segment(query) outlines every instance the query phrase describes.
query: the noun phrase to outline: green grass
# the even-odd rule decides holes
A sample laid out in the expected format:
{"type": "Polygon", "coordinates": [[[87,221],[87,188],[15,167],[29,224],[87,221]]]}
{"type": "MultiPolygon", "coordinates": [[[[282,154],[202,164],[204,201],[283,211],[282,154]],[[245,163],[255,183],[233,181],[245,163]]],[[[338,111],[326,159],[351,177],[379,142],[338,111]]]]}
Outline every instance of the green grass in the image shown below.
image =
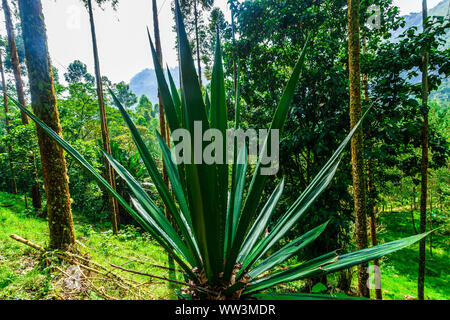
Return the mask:
{"type": "MultiPolygon", "coordinates": [[[[0,299],[61,299],[69,297],[71,299],[101,299],[103,298],[94,292],[85,292],[79,296],[71,294],[68,296],[66,291],[62,289],[60,278],[61,274],[51,271],[40,258],[37,251],[10,238],[10,234],[16,234],[32,242],[45,247],[48,242],[48,225],[46,220],[38,217],[30,210],[25,209],[23,198],[0,192],[0,299]],[[4,207],[12,204],[12,207],[4,207]]],[[[104,266],[111,264],[120,265],[126,268],[169,278],[168,272],[150,265],[152,264],[167,266],[167,254],[146,233],[142,233],[133,227],[123,228],[117,237],[113,236],[111,231],[106,227],[87,224],[83,218],[74,212],[74,222],[77,239],[88,248],[81,248],[83,255],[89,255],[91,260],[104,266]]],[[[153,280],[145,286],[148,294],[143,297],[146,299],[177,299],[174,290],[165,281],[153,280]]],[[[123,276],[132,279],[141,283],[149,281],[148,277],[118,272],[123,276]]],[[[131,298],[123,291],[113,291],[115,297],[123,299],[131,298]]],[[[68,267],[68,263],[62,267],[68,267]]]]}
{"type": "MultiPolygon", "coordinates": [[[[425,286],[425,298],[435,300],[446,300],[450,299],[450,254],[449,250],[450,246],[450,237],[449,218],[436,210],[433,216],[433,228],[444,227],[436,231],[432,236],[433,247],[432,252],[433,256],[430,258],[429,241],[428,237],[426,241],[426,263],[425,286]]],[[[382,258],[380,267],[381,273],[381,286],[384,299],[396,299],[405,300],[404,295],[409,295],[413,297],[417,297],[417,281],[419,244],[416,244],[399,252],[386,257],[382,258]]],[[[393,212],[388,211],[380,215],[378,235],[380,242],[386,242],[413,235],[415,234],[412,224],[410,211],[405,208],[397,209],[394,208],[393,212]]],[[[416,227],[419,228],[419,212],[415,210],[415,219],[416,227]]]]}
{"type": "MultiPolygon", "coordinates": [[[[16,234],[42,246],[46,246],[48,239],[48,227],[46,219],[39,218],[30,210],[25,209],[23,198],[0,192],[0,299],[58,299],[67,298],[67,293],[62,292],[58,272],[52,272],[39,258],[37,251],[11,239],[9,234],[16,234]]],[[[105,266],[111,264],[122,265],[126,268],[160,276],[168,277],[168,272],[149,265],[154,264],[167,266],[167,255],[146,233],[142,233],[133,227],[124,228],[117,237],[113,236],[107,225],[92,225],[84,218],[74,212],[74,221],[77,239],[89,248],[83,250],[95,262],[105,266]]],[[[406,295],[417,297],[418,244],[381,259],[381,285],[384,299],[405,300],[406,295]]],[[[429,253],[429,240],[427,240],[427,255],[425,293],[426,299],[445,300],[450,298],[449,272],[450,268],[449,237],[450,231],[448,225],[433,234],[433,258],[429,253]]],[[[382,243],[409,236],[414,234],[410,213],[406,208],[394,209],[393,213],[387,212],[380,215],[378,230],[378,240],[382,243]]],[[[145,299],[177,299],[173,289],[165,282],[157,280],[147,284],[148,292],[145,299]]],[[[79,295],[69,295],[69,299],[103,299],[93,291],[79,295]]],[[[448,218],[438,212],[434,217],[433,226],[438,227],[448,223],[448,218]]],[[[122,274],[141,282],[149,281],[147,277],[122,274]]],[[[119,297],[123,299],[132,298],[125,293],[112,291],[119,297]]],[[[416,210],[415,215],[417,228],[419,215],[416,210]]],[[[356,286],[355,278],[352,285],[356,286]]]]}

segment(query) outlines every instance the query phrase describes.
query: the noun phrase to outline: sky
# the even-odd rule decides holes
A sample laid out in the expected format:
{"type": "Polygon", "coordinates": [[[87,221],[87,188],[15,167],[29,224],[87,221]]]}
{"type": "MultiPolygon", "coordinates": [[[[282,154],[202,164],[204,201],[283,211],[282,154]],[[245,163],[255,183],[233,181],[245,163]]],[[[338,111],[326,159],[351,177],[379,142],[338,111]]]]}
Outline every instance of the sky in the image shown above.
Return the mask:
{"type": "MultiPolygon", "coordinates": [[[[102,74],[114,82],[124,81],[128,83],[132,77],[144,69],[153,67],[146,29],[148,25],[153,36],[153,23],[151,5],[152,0],[120,0],[117,12],[108,7],[103,10],[94,5],[94,15],[102,74]]],[[[90,73],[94,74],[94,65],[92,55],[92,46],[88,13],[79,0],[42,0],[45,19],[47,29],[49,50],[53,64],[59,71],[61,78],[68,65],[76,59],[86,64],[90,73]]],[[[176,64],[175,35],[172,29],[174,22],[170,5],[173,0],[157,0],[164,62],[173,68],[176,64]]],[[[400,7],[401,15],[421,11],[422,0],[393,0],[394,4],[400,7]]],[[[229,20],[230,12],[227,6],[227,0],[215,0],[215,6],[220,7],[223,11],[227,20],[229,20]]],[[[442,0],[428,0],[428,5],[430,9],[442,0]]],[[[3,27],[4,25],[3,13],[0,17],[3,27]]],[[[0,33],[5,34],[4,28],[0,28],[0,33]]]]}

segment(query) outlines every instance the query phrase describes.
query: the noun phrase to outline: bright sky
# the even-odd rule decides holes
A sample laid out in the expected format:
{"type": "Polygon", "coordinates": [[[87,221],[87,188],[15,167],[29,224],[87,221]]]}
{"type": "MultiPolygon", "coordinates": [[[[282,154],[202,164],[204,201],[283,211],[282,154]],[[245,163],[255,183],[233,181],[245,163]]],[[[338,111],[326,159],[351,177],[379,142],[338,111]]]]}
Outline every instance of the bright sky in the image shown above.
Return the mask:
{"type": "MultiPolygon", "coordinates": [[[[124,81],[129,82],[132,77],[145,68],[153,68],[152,60],[146,28],[148,26],[153,37],[152,0],[120,0],[117,12],[106,6],[104,11],[94,5],[94,15],[102,74],[114,82],[124,81]]],[[[78,59],[87,64],[89,70],[93,74],[92,46],[88,13],[79,0],[42,0],[47,27],[49,42],[49,50],[54,64],[60,71],[61,76],[65,71],[61,65],[68,66],[74,59],[78,59]]],[[[174,20],[171,8],[171,0],[157,0],[162,47],[164,60],[171,68],[177,65],[177,57],[175,48],[175,34],[172,30],[174,20]]],[[[219,6],[224,12],[226,16],[230,15],[226,0],[216,0],[215,6],[219,6]]]]}
{"type": "MultiPolygon", "coordinates": [[[[151,5],[152,0],[120,0],[117,13],[108,7],[103,11],[95,6],[94,14],[102,73],[114,82],[124,81],[128,82],[136,74],[145,68],[153,68],[146,31],[148,25],[153,37],[153,25],[151,5]]],[[[66,67],[75,59],[80,60],[88,65],[89,72],[93,73],[92,47],[88,14],[80,0],[42,0],[49,41],[49,49],[53,64],[59,69],[61,77],[66,67]]],[[[157,0],[164,61],[172,67],[176,65],[175,35],[172,31],[173,17],[170,7],[171,0],[157,0]]],[[[394,0],[394,4],[400,7],[402,14],[421,11],[422,0],[394,0]]],[[[215,5],[221,8],[225,14],[228,21],[230,14],[226,0],[215,0],[215,5]]],[[[5,34],[3,13],[0,17],[1,24],[0,33],[5,34]]],[[[428,0],[428,7],[433,7],[442,0],[428,0]]]]}

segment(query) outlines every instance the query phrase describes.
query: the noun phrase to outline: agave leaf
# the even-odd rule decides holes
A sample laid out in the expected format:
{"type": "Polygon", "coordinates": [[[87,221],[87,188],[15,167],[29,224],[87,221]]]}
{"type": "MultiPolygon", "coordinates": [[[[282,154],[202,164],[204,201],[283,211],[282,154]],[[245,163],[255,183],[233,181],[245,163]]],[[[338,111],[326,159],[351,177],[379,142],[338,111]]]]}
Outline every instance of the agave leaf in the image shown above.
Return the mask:
{"type": "Polygon", "coordinates": [[[204,99],[205,101],[206,111],[208,118],[209,121],[211,121],[211,104],[208,92],[206,88],[205,89],[205,99],[204,99]]]}
{"type": "Polygon", "coordinates": [[[170,129],[173,131],[179,128],[181,124],[181,119],[178,118],[177,112],[174,104],[173,97],[171,94],[165,78],[163,70],[160,64],[148,29],[147,27],[147,31],[152,55],[155,68],[155,73],[157,78],[158,86],[158,92],[160,96],[170,129]]]}
{"type": "Polygon", "coordinates": [[[304,201],[297,211],[292,210],[288,210],[288,215],[286,214],[280,218],[272,230],[253,250],[248,259],[244,262],[243,269],[249,269],[253,263],[259,259],[283,237],[292,227],[296,223],[303,213],[305,213],[314,202],[326,188],[334,176],[340,162],[339,159],[326,175],[316,184],[314,189],[308,189],[307,196],[304,197],[304,201]]]}
{"type": "Polygon", "coordinates": [[[166,143],[161,136],[158,131],[154,131],[156,136],[162,152],[163,158],[172,188],[181,210],[184,216],[184,219],[188,222],[188,226],[192,226],[192,222],[189,210],[181,184],[177,167],[177,164],[173,161],[170,150],[166,143]]]}
{"type": "MultiPolygon", "coordinates": [[[[236,137],[233,137],[233,162],[231,176],[231,189],[229,193],[228,199],[227,214],[226,229],[227,231],[225,245],[225,253],[227,257],[230,249],[231,251],[232,241],[232,237],[228,235],[236,232],[232,231],[230,222],[230,218],[232,214],[232,205],[235,201],[234,199],[235,193],[235,189],[236,181],[235,183],[236,174],[237,166],[236,168],[238,154],[236,141],[237,141],[236,137]]],[[[236,80],[235,103],[235,118],[234,129],[236,130],[240,128],[240,80],[239,76],[240,72],[238,62],[237,67],[236,80]]]]}
{"type": "Polygon", "coordinates": [[[182,214],[175,215],[175,219],[178,226],[182,232],[188,242],[189,246],[193,250],[193,254],[197,262],[197,266],[201,266],[201,261],[199,253],[198,245],[194,235],[192,231],[192,222],[191,217],[185,196],[180,180],[176,163],[174,163],[169,149],[167,145],[164,141],[160,134],[156,130],[156,135],[161,149],[165,165],[172,187],[175,196],[178,201],[182,214]]]}
{"type": "Polygon", "coordinates": [[[112,95],[113,99],[130,131],[133,139],[138,150],[152,180],[156,187],[158,192],[169,211],[172,215],[176,215],[178,211],[177,207],[171,194],[168,187],[164,181],[159,171],[155,162],[147,148],[138,131],[131,119],[120,102],[112,91],[113,90],[109,90],[110,94],[112,95]]]}
{"type": "Polygon", "coordinates": [[[177,116],[181,123],[182,116],[181,107],[181,100],[176,86],[169,68],[167,65],[166,67],[169,81],[172,98],[175,109],[177,116]]]}
{"type": "Polygon", "coordinates": [[[287,245],[270,256],[259,264],[247,274],[253,279],[274,267],[284,262],[296,254],[302,249],[315,240],[320,236],[325,229],[329,222],[329,221],[315,228],[294,240],[287,245]]]}
{"type": "MultiPolygon", "coordinates": [[[[210,127],[219,130],[224,140],[227,135],[227,110],[225,86],[223,69],[222,56],[219,34],[217,32],[215,54],[211,82],[210,120],[210,127]]],[[[217,176],[215,180],[217,184],[215,204],[217,207],[217,213],[219,214],[218,221],[221,225],[225,226],[227,217],[227,204],[228,182],[228,165],[226,162],[226,158],[227,146],[226,141],[223,141],[222,150],[222,162],[216,164],[217,176]]],[[[223,247],[225,240],[225,230],[223,229],[224,234],[222,236],[223,241],[220,245],[223,247]]],[[[245,159],[241,159],[246,163],[247,161],[245,153],[245,159]]],[[[208,95],[206,92],[206,98],[208,102],[208,95]]],[[[235,206],[236,210],[240,209],[240,203],[239,208],[235,206]]],[[[245,178],[245,170],[244,172],[244,180],[245,178]]]]}
{"type": "Polygon", "coordinates": [[[254,294],[250,297],[260,300],[287,300],[285,301],[294,300],[372,300],[367,298],[361,297],[354,297],[343,295],[335,295],[313,294],[291,293],[257,293],[259,294],[254,294]]]}
{"type": "Polygon", "coordinates": [[[171,245],[156,232],[155,231],[151,222],[148,218],[148,215],[142,216],[132,209],[129,205],[108,183],[87,161],[81,154],[44,123],[41,121],[32,113],[12,97],[8,95],[11,101],[21,110],[26,113],[28,117],[32,119],[46,134],[69,154],[85,169],[94,177],[96,181],[115,197],[122,206],[147,230],[164,249],[172,255],[174,259],[186,273],[188,273],[192,279],[197,279],[197,277],[181,258],[176,254],[171,245]]]}
{"type": "Polygon", "coordinates": [[[315,259],[288,270],[276,273],[268,277],[259,279],[255,281],[246,289],[244,293],[249,293],[266,289],[282,283],[299,280],[310,277],[315,277],[345,269],[376,259],[402,249],[428,236],[431,232],[421,234],[361,250],[340,256],[333,257],[334,253],[330,253],[328,258],[324,256],[315,259]]]}
{"type": "Polygon", "coordinates": [[[238,259],[238,261],[245,261],[250,252],[254,249],[257,242],[261,237],[265,230],[268,226],[268,223],[274,212],[277,204],[283,192],[284,188],[284,184],[285,180],[283,179],[275,189],[248,233],[247,237],[241,249],[238,259]]]}
{"type": "MultiPolygon", "coordinates": [[[[163,213],[156,205],[141,186],[125,168],[108,154],[104,152],[104,154],[115,170],[127,184],[135,195],[136,199],[133,203],[138,211],[140,213],[144,212],[148,213],[151,218],[154,219],[155,225],[158,229],[158,231],[164,239],[172,244],[179,252],[192,266],[196,266],[200,262],[193,260],[196,252],[192,249],[195,248],[184,223],[180,227],[183,234],[187,238],[189,245],[189,251],[184,243],[163,213]]],[[[182,223],[182,221],[178,214],[175,217],[176,221],[182,223]]]]}
{"type": "Polygon", "coordinates": [[[326,188],[332,180],[339,165],[342,153],[355,133],[358,129],[373,106],[373,104],[368,109],[360,120],[347,136],[329,160],[316,176],[311,183],[289,209],[278,221],[274,228],[266,238],[258,244],[246,262],[245,260],[243,269],[247,269],[257,260],[275,245],[297,222],[326,188]]]}
{"type": "Polygon", "coordinates": [[[248,163],[248,159],[247,148],[244,142],[240,150],[239,155],[237,160],[236,169],[233,201],[234,201],[230,207],[228,221],[229,223],[227,235],[230,237],[229,241],[232,241],[235,236],[236,229],[238,224],[239,214],[240,214],[244,191],[246,175],[246,171],[248,163]]]}
{"type": "MultiPolygon", "coordinates": [[[[181,127],[184,127],[182,102],[179,95],[178,91],[172,76],[170,70],[167,65],[166,70],[167,68],[167,70],[170,86],[172,97],[177,115],[178,118],[181,122],[181,127]]],[[[178,168],[180,180],[184,193],[187,194],[187,187],[185,173],[185,169],[183,164],[179,164],[178,168]]]]}
{"type": "MultiPolygon", "coordinates": [[[[257,164],[254,175],[248,190],[247,196],[244,203],[236,235],[227,260],[225,271],[225,276],[226,278],[230,277],[238,256],[238,255],[251,221],[253,218],[267,180],[267,176],[260,174],[261,161],[261,157],[260,157],[257,164]]],[[[270,129],[278,129],[282,132],[290,107],[299,78],[303,67],[306,54],[306,49],[309,39],[307,39],[305,46],[295,66],[276,111],[270,127],[270,129]]],[[[271,140],[271,130],[266,138],[266,142],[271,140]]],[[[266,147],[267,143],[264,144],[266,147]]]]}
{"type": "MultiPolygon", "coordinates": [[[[216,204],[217,190],[217,174],[215,165],[195,164],[195,159],[189,164],[185,164],[186,179],[189,183],[187,189],[188,199],[194,231],[198,240],[199,248],[203,259],[206,276],[213,285],[218,282],[218,277],[223,269],[223,253],[225,233],[225,221],[221,221],[224,215],[216,204]]],[[[183,120],[183,126],[195,137],[194,124],[197,120],[201,123],[203,130],[210,129],[203,100],[189,44],[182,19],[178,1],[175,1],[175,7],[180,65],[180,75],[182,92],[183,120]]],[[[207,145],[203,143],[201,151],[207,145]]]]}

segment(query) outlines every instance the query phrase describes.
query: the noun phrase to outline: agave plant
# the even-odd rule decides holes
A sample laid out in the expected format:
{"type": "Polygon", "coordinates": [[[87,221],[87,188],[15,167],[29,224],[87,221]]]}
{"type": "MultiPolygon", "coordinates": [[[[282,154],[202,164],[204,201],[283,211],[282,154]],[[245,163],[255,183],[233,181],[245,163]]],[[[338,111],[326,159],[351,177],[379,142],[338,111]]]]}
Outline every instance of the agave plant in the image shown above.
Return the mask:
{"type": "MultiPolygon", "coordinates": [[[[25,108],[18,106],[84,167],[89,171],[154,238],[178,263],[188,283],[181,296],[197,299],[240,299],[244,298],[271,299],[324,299],[329,297],[312,295],[267,293],[267,290],[279,284],[324,275],[370,261],[406,247],[425,237],[428,233],[414,236],[347,254],[341,255],[334,251],[297,265],[285,271],[272,271],[278,266],[297,254],[303,248],[319,237],[326,227],[327,223],[320,225],[280,248],[276,247],[330,183],[340,163],[342,154],[361,122],[353,129],[310,184],[293,204],[274,222],[273,215],[283,192],[284,181],[280,181],[265,204],[260,203],[268,177],[261,174],[262,164],[260,158],[256,166],[248,188],[244,190],[248,166],[246,146],[240,149],[235,164],[178,164],[172,157],[171,150],[156,131],[172,191],[164,182],[155,162],[125,109],[111,91],[115,102],[128,127],[147,170],[164,204],[171,216],[172,224],[163,212],[147,194],[140,183],[116,160],[106,153],[106,156],[120,177],[126,181],[132,193],[132,208],[78,152],[25,108]],[[264,234],[270,224],[270,232],[264,234]]],[[[203,129],[216,128],[224,134],[227,128],[227,116],[224,80],[220,41],[216,41],[215,56],[210,95],[203,95],[198,79],[179,7],[176,1],[177,34],[179,47],[181,94],[180,96],[169,72],[167,83],[162,67],[158,61],[150,35],[149,39],[160,93],[171,132],[182,127],[193,134],[194,121],[201,121],[203,129]]],[[[305,59],[306,44],[292,73],[276,110],[270,128],[282,131],[305,59]]],[[[239,114],[239,87],[236,91],[236,113],[239,114]]],[[[240,127],[238,115],[234,127],[240,127]]]]}

